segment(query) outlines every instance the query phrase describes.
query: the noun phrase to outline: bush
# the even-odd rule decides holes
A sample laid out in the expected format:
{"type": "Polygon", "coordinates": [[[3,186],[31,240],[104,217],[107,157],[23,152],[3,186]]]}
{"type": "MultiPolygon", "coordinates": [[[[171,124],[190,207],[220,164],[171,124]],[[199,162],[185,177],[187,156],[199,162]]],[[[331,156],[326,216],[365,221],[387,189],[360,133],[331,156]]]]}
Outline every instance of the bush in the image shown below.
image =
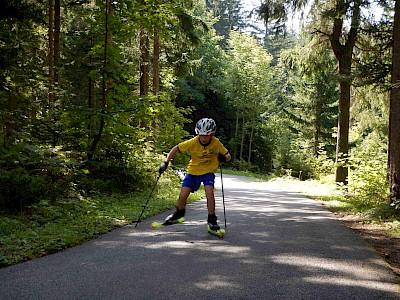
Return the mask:
{"type": "Polygon", "coordinates": [[[389,193],[389,184],[387,176],[387,158],[386,153],[373,153],[373,154],[363,151],[358,153],[351,157],[350,158],[349,191],[355,194],[358,198],[363,199],[364,202],[377,203],[387,202],[389,193]]]}
{"type": "Polygon", "coordinates": [[[257,172],[258,170],[257,166],[253,165],[254,164],[249,163],[243,159],[235,159],[237,160],[233,160],[229,165],[229,167],[235,170],[241,171],[252,172],[257,172]]]}
{"type": "Polygon", "coordinates": [[[145,187],[151,175],[142,170],[135,168],[131,168],[124,166],[124,165],[114,161],[99,161],[97,162],[88,162],[81,170],[81,172],[77,172],[72,179],[74,187],[80,191],[91,192],[95,193],[96,192],[108,193],[117,192],[128,193],[136,190],[140,187],[145,187]]]}
{"type": "Polygon", "coordinates": [[[0,170],[0,186],[2,187],[2,191],[0,194],[0,207],[3,209],[19,210],[26,206],[37,203],[46,196],[46,182],[45,178],[38,176],[27,174],[24,169],[15,169],[10,171],[0,170]]]}

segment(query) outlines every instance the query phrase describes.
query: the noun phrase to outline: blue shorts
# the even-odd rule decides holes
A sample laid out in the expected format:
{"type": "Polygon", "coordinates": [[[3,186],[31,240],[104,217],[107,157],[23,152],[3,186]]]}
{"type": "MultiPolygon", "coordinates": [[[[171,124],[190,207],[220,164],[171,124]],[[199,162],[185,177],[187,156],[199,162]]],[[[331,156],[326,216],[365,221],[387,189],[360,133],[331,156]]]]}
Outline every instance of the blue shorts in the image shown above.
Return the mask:
{"type": "Polygon", "coordinates": [[[196,175],[186,174],[182,184],[182,187],[187,187],[193,190],[191,191],[193,192],[198,191],[202,182],[204,186],[210,186],[214,187],[215,178],[215,174],[213,173],[206,173],[208,174],[200,175],[196,175]]]}

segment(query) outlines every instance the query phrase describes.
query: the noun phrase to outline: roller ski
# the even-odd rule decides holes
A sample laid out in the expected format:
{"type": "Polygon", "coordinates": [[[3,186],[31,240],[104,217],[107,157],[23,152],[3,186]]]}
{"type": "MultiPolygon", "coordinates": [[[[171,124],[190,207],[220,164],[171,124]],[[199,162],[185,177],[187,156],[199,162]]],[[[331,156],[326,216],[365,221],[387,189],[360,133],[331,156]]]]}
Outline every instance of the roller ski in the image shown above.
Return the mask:
{"type": "Polygon", "coordinates": [[[185,212],[185,209],[181,210],[178,210],[177,208],[176,212],[175,212],[167,217],[164,222],[154,222],[151,224],[151,228],[154,229],[160,228],[171,225],[183,223],[185,220],[184,216],[185,212]]]}
{"type": "Polygon", "coordinates": [[[225,234],[225,229],[220,228],[220,227],[217,222],[217,217],[214,215],[209,215],[208,218],[207,230],[210,234],[223,238],[225,234]]]}

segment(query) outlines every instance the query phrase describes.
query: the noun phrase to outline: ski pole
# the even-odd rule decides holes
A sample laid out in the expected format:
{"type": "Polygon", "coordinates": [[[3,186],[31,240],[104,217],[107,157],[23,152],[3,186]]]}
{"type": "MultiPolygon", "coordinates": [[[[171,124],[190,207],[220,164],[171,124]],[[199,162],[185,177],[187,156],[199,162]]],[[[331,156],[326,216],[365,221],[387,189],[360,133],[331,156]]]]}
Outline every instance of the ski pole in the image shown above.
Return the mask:
{"type": "Polygon", "coordinates": [[[161,175],[161,173],[159,173],[159,174],[154,185],[153,186],[153,187],[146,202],[140,215],[138,220],[136,222],[135,229],[140,221],[141,223],[141,219],[144,212],[148,204],[152,194],[158,182],[161,175]]]}
{"type": "Polygon", "coordinates": [[[221,187],[222,193],[223,205],[224,219],[225,229],[227,228],[226,215],[225,202],[224,197],[223,180],[223,174],[221,165],[220,164],[221,180],[221,187]]]}

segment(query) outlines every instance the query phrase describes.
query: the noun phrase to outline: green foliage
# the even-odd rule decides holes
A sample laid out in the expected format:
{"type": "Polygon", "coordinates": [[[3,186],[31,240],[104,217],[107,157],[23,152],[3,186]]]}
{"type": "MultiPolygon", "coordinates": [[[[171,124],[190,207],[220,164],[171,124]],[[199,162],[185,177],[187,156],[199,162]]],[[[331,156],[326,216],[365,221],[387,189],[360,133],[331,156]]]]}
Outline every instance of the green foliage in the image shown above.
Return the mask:
{"type": "MultiPolygon", "coordinates": [[[[171,41],[171,33],[177,39],[195,39],[204,29],[202,22],[189,14],[192,10],[189,0],[184,6],[171,2],[160,4],[143,5],[138,2],[124,1],[112,2],[113,13],[108,15],[106,25],[104,1],[66,5],[62,3],[62,25],[60,37],[60,63],[56,68],[59,80],[55,90],[54,103],[49,103],[47,92],[48,83],[46,66],[47,48],[47,27],[25,11],[25,18],[16,20],[11,15],[2,22],[2,42],[0,52],[4,68],[0,78],[5,88],[0,91],[1,181],[6,189],[0,197],[0,208],[20,209],[43,200],[55,201],[69,195],[103,192],[130,192],[147,186],[151,172],[156,169],[160,155],[188,134],[183,129],[187,114],[191,112],[191,108],[179,109],[174,106],[174,88],[169,86],[157,96],[138,97],[138,73],[136,67],[140,59],[136,36],[137,30],[144,25],[150,31],[157,25],[160,38],[171,41]],[[175,27],[176,20],[189,20],[193,23],[175,27]],[[182,27],[191,25],[184,33],[182,27]],[[109,41],[105,49],[105,37],[109,41]],[[139,9],[144,14],[136,14],[139,9]]],[[[169,61],[164,57],[162,64],[165,76],[162,80],[162,84],[171,85],[173,78],[170,66],[174,61],[169,61]]],[[[39,5],[34,8],[41,11],[44,17],[48,9],[39,5]]]]}
{"type": "Polygon", "coordinates": [[[37,203],[37,201],[45,197],[46,191],[43,187],[45,186],[45,178],[28,174],[22,170],[14,170],[8,171],[0,170],[0,183],[2,190],[0,197],[0,208],[7,209],[11,209],[16,210],[21,209],[25,206],[37,203]]]}
{"type": "Polygon", "coordinates": [[[388,134],[387,130],[388,126],[388,95],[384,93],[376,94],[376,90],[372,87],[368,86],[367,87],[357,88],[354,96],[352,126],[350,132],[350,142],[352,146],[349,164],[350,170],[348,192],[354,197],[367,206],[371,204],[377,204],[388,205],[389,186],[387,174],[387,138],[388,134]]]}
{"type": "Polygon", "coordinates": [[[232,29],[236,30],[240,30],[245,27],[245,23],[244,16],[242,12],[242,5],[240,1],[236,0],[222,1],[214,0],[206,1],[207,7],[213,17],[217,19],[214,25],[217,35],[222,37],[219,43],[222,49],[227,49],[227,40],[229,39],[230,33],[232,29]]]}
{"type": "MultiPolygon", "coordinates": [[[[382,17],[379,21],[368,20],[360,31],[358,38],[359,48],[363,50],[357,52],[356,67],[356,72],[355,85],[362,86],[368,84],[373,85],[383,91],[386,91],[390,89],[391,81],[390,79],[391,75],[392,62],[393,24],[393,19],[388,12],[386,7],[386,11],[383,12],[382,17]]],[[[394,5],[394,1],[389,1],[384,5],[390,6],[394,5]]],[[[394,9],[392,6],[390,10],[394,9]]]]}
{"type": "Polygon", "coordinates": [[[248,34],[232,31],[228,43],[229,47],[228,56],[226,94],[230,102],[234,109],[236,117],[235,124],[235,133],[232,137],[230,142],[233,158],[243,159],[247,158],[248,163],[252,163],[253,147],[253,142],[257,137],[257,133],[263,133],[263,129],[262,122],[269,113],[274,103],[273,98],[270,96],[272,88],[273,71],[270,65],[272,57],[259,43],[257,40],[248,34]]]}
{"type": "Polygon", "coordinates": [[[219,37],[216,37],[214,31],[209,31],[202,39],[202,43],[189,57],[192,63],[190,64],[191,70],[187,75],[176,80],[175,85],[177,93],[176,106],[190,109],[191,113],[188,117],[192,123],[187,123],[184,128],[190,135],[193,134],[194,126],[198,119],[205,117],[210,117],[215,119],[217,123],[217,134],[219,139],[226,145],[230,137],[232,131],[231,127],[232,117],[232,108],[226,97],[226,74],[227,58],[225,53],[218,45],[219,37]]]}
{"type": "MultiPolygon", "coordinates": [[[[52,202],[44,200],[24,210],[23,214],[15,215],[0,214],[0,267],[10,265],[59,251],[66,248],[75,246],[109,231],[114,228],[129,224],[138,219],[155,179],[153,175],[147,188],[126,194],[98,195],[85,195],[78,197],[64,198],[52,202]]],[[[172,171],[168,171],[161,178],[143,217],[145,219],[175,206],[180,186],[178,177],[172,174],[172,171]]],[[[200,194],[193,194],[189,199],[190,203],[199,198],[200,194]]]]}
{"type": "Polygon", "coordinates": [[[290,85],[293,90],[293,95],[289,97],[284,105],[284,110],[287,116],[288,124],[294,132],[300,134],[301,138],[307,138],[312,146],[311,150],[315,156],[317,155],[321,144],[325,144],[325,150],[329,150],[330,154],[333,155],[334,144],[333,129],[337,123],[337,103],[338,98],[337,87],[335,61],[330,49],[321,45],[318,40],[306,40],[304,45],[298,45],[291,49],[284,51],[281,55],[280,63],[287,73],[290,85]]]}
{"type": "Polygon", "coordinates": [[[0,207],[3,209],[21,209],[28,205],[39,202],[42,198],[54,199],[63,194],[68,185],[67,175],[69,167],[73,167],[71,163],[61,159],[58,154],[59,149],[48,147],[40,147],[34,146],[24,143],[19,143],[11,148],[5,149],[0,149],[0,179],[3,191],[0,196],[0,207]]]}
{"type": "Polygon", "coordinates": [[[236,170],[242,172],[252,172],[256,173],[259,172],[256,165],[254,165],[248,162],[243,159],[237,159],[230,163],[229,167],[234,170],[236,170]]]}
{"type": "Polygon", "coordinates": [[[367,206],[370,202],[375,204],[384,203],[388,204],[389,184],[387,177],[387,156],[385,152],[375,151],[377,150],[372,151],[368,150],[360,150],[356,152],[352,152],[353,154],[350,159],[350,179],[348,188],[350,193],[354,195],[367,206]]]}

